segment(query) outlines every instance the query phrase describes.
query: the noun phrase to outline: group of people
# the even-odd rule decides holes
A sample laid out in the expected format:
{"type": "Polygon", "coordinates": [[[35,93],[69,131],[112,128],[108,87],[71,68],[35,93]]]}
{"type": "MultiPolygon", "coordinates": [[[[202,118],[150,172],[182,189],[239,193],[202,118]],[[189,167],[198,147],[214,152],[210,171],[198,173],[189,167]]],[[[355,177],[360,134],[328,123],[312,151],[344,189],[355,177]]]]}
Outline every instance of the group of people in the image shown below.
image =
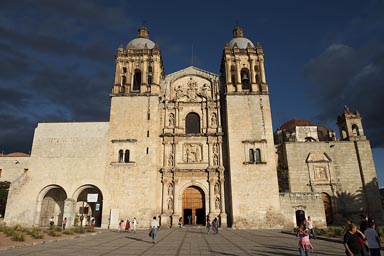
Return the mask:
{"type": "Polygon", "coordinates": [[[207,219],[207,233],[209,234],[211,227],[212,229],[212,230],[216,235],[218,232],[219,222],[217,218],[215,217],[213,221],[211,222],[208,216],[207,219]]]}
{"type": "Polygon", "coordinates": [[[362,214],[361,215],[360,229],[357,228],[357,225],[355,225],[350,217],[347,221],[346,230],[343,241],[346,255],[349,256],[353,255],[356,256],[369,256],[367,255],[376,256],[380,256],[380,248],[381,236],[376,228],[375,220],[366,216],[362,214]]]}
{"type": "Polygon", "coordinates": [[[120,220],[119,223],[118,228],[118,232],[123,232],[121,231],[130,232],[132,226],[132,230],[135,234],[136,233],[137,225],[137,221],[135,216],[131,222],[128,218],[126,221],[124,227],[124,220],[120,220]]]}

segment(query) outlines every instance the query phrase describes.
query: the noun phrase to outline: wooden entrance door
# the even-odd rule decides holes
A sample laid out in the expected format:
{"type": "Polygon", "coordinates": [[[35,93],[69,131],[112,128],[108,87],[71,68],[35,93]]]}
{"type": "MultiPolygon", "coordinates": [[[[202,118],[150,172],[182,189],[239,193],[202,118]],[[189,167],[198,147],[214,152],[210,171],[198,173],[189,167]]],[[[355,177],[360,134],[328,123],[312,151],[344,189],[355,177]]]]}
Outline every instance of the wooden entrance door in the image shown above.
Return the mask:
{"type": "Polygon", "coordinates": [[[191,186],[186,189],[183,194],[182,204],[183,210],[183,216],[184,224],[193,224],[191,225],[197,224],[204,225],[205,217],[205,200],[203,191],[199,188],[194,186],[191,186]]]}

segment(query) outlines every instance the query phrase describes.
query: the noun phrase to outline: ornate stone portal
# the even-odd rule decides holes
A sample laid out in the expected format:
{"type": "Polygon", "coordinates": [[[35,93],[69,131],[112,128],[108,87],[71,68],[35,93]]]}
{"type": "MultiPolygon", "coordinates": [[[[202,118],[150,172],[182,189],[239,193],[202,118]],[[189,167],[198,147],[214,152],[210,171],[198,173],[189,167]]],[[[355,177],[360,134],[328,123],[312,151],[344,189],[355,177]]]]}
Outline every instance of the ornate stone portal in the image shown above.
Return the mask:
{"type": "Polygon", "coordinates": [[[165,122],[163,129],[163,145],[164,165],[162,169],[163,198],[162,211],[162,224],[174,225],[178,223],[180,216],[185,224],[205,224],[207,216],[211,218],[219,217],[222,226],[226,226],[226,219],[224,193],[224,168],[222,162],[222,153],[221,146],[222,136],[220,114],[220,103],[218,93],[218,77],[208,72],[192,67],[167,76],[165,82],[169,88],[163,97],[163,115],[165,122]],[[190,131],[188,127],[193,127],[190,131]]]}

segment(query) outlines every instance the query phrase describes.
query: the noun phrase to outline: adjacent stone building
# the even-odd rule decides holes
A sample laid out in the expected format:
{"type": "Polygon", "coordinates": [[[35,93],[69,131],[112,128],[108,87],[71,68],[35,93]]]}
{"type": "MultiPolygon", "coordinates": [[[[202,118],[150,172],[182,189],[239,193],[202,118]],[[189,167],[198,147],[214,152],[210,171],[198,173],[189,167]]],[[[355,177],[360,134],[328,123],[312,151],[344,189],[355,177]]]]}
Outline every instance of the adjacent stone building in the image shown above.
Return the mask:
{"type": "Polygon", "coordinates": [[[148,28],[142,27],[126,47],[120,46],[117,51],[115,77],[111,92],[110,122],[68,123],[39,123],[35,131],[31,155],[19,166],[11,163],[19,160],[10,156],[0,158],[1,180],[11,181],[5,218],[5,223],[47,226],[51,215],[59,226],[65,216],[69,225],[88,225],[91,217],[95,218],[97,227],[116,228],[120,219],[126,220],[136,217],[140,227],[147,227],[152,216],[159,216],[162,226],[175,226],[181,218],[186,225],[205,225],[207,219],[219,218],[222,227],[249,228],[277,228],[297,225],[303,217],[311,215],[319,226],[364,211],[381,219],[381,209],[374,166],[369,141],[365,138],[360,115],[346,109],[338,121],[342,136],[340,141],[330,128],[315,125],[305,120],[289,122],[273,133],[269,92],[264,66],[264,54],[261,45],[244,37],[242,28],[236,27],[233,31],[233,37],[224,47],[219,75],[192,66],[171,74],[165,75],[160,47],[149,39],[148,28]],[[9,171],[15,174],[5,176],[9,171]]]}

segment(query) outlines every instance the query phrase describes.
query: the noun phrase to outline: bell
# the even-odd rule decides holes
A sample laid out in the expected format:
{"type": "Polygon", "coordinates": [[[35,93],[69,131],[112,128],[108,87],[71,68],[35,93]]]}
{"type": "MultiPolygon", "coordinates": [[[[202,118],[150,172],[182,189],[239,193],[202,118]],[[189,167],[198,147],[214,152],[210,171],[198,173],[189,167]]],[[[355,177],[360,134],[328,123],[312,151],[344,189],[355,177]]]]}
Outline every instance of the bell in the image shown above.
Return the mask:
{"type": "Polygon", "coordinates": [[[246,73],[243,73],[242,78],[242,80],[248,80],[248,77],[246,73]]]}

